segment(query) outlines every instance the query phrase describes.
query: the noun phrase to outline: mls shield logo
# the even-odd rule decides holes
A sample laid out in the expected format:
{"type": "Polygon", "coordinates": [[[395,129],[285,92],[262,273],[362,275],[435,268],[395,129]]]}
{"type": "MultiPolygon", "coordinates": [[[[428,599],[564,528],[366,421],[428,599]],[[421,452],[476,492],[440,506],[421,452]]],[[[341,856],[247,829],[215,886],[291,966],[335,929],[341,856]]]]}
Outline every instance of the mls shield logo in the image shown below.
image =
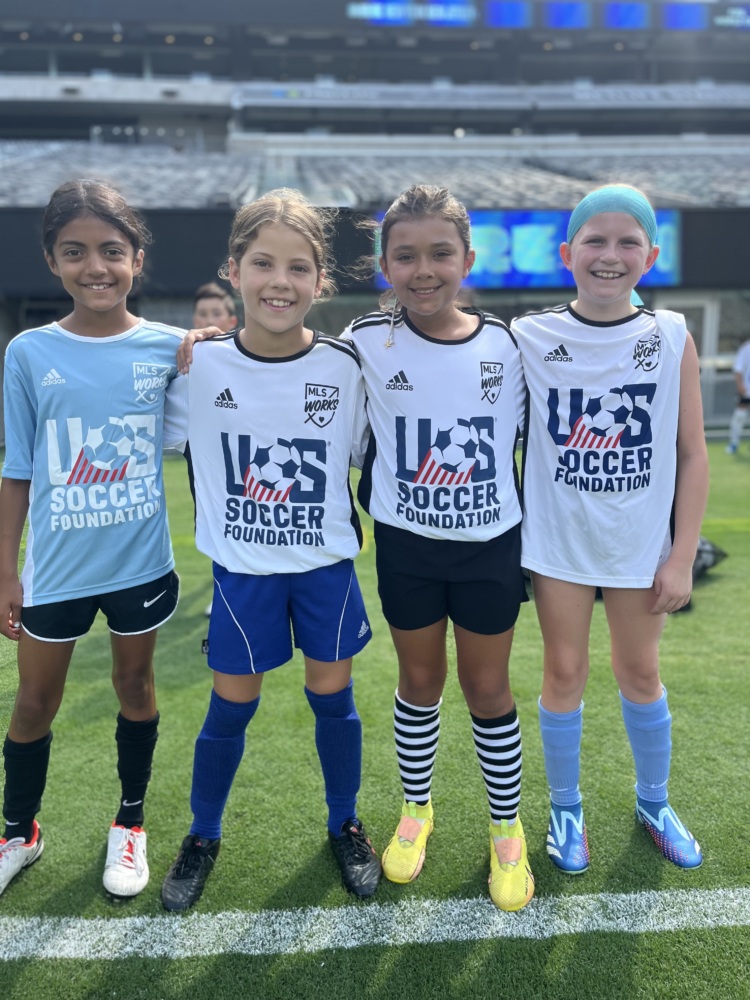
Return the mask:
{"type": "Polygon", "coordinates": [[[656,333],[639,340],[634,348],[633,359],[636,363],[636,367],[648,372],[654,370],[658,365],[660,360],[661,348],[660,336],[656,333]]]}
{"type": "Polygon", "coordinates": [[[503,382],[503,363],[495,362],[480,362],[481,372],[481,380],[482,400],[488,400],[491,404],[495,403],[499,396],[503,382]]]}
{"type": "Polygon", "coordinates": [[[327,385],[307,383],[305,387],[305,406],[306,422],[312,422],[320,428],[327,426],[333,419],[340,400],[340,388],[327,385]]]}
{"type": "Polygon", "coordinates": [[[172,369],[170,365],[161,365],[145,363],[133,363],[133,370],[135,401],[140,402],[152,403],[156,402],[160,394],[167,386],[169,375],[172,369]]]}

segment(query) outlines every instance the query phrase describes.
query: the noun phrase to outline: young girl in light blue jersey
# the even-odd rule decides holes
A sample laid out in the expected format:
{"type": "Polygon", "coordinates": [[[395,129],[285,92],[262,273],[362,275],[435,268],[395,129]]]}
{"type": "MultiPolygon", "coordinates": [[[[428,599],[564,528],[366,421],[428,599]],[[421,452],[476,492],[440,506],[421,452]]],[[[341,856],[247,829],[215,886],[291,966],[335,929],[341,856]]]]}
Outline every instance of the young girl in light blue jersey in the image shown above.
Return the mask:
{"type": "Polygon", "coordinates": [[[139,319],[128,310],[127,297],[142,268],[149,231],[116,190],[98,182],[78,179],[62,186],[53,193],[43,219],[43,249],[48,265],[73,300],[72,312],[59,321],[18,334],[6,352],[4,382],[6,456],[0,493],[0,633],[18,644],[19,685],[5,743],[4,835],[0,841],[0,894],[16,875],[39,858],[45,846],[37,819],[46,782],[53,722],[59,708],[75,642],[88,632],[99,609],[106,615],[111,634],[114,686],[120,707],[116,729],[121,800],[109,834],[103,886],[113,896],[133,896],[148,882],[143,809],[158,728],[153,672],[156,629],[174,613],[178,594],[162,481],[165,397],[177,373],[174,356],[183,331],[139,319]],[[17,576],[23,523],[28,522],[23,572],[17,576]]]}

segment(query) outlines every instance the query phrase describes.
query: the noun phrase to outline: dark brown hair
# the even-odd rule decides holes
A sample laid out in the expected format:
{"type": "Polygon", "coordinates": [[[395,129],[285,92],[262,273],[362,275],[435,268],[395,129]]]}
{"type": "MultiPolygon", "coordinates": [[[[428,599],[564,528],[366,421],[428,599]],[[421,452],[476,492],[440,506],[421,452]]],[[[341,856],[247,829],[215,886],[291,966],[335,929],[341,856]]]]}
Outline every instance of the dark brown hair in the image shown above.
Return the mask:
{"type": "Polygon", "coordinates": [[[130,206],[116,189],[103,182],[90,179],[77,179],[65,183],[54,191],[44,213],[42,225],[42,245],[46,255],[52,257],[56,241],[60,232],[69,222],[84,216],[93,216],[116,228],[127,238],[136,253],[151,243],[151,234],[140,215],[130,206]]]}
{"type": "Polygon", "coordinates": [[[233,296],[224,288],[215,282],[210,282],[202,285],[195,291],[193,301],[194,307],[202,300],[215,298],[221,300],[222,304],[226,307],[230,315],[237,316],[237,304],[233,296]]]}

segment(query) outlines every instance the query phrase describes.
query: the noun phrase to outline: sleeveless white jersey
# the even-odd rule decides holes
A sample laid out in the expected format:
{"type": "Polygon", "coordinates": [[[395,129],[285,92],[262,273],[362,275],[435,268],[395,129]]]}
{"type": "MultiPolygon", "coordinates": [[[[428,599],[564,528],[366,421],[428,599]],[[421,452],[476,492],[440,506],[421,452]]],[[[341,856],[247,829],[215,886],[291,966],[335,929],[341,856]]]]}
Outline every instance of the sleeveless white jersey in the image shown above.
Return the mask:
{"type": "Polygon", "coordinates": [[[162,475],[162,453],[165,430],[165,401],[176,384],[176,352],[185,331],[140,319],[132,329],[111,337],[86,337],[64,330],[58,323],[22,332],[9,343],[5,359],[4,390],[6,441],[5,478],[31,481],[25,560],[21,577],[25,607],[116,591],[146,583],[170,571],[174,564],[169,533],[162,475]]]}
{"type": "Polygon", "coordinates": [[[522,566],[548,577],[577,583],[625,588],[650,588],[656,570],[671,549],[670,520],[675,488],[680,366],[687,335],[683,316],[671,312],[643,310],[616,322],[592,322],[580,317],[567,305],[517,318],[512,325],[521,353],[531,403],[526,432],[523,484],[522,566]]]}
{"type": "Polygon", "coordinates": [[[392,347],[386,348],[392,314],[377,312],[356,319],[344,334],[352,338],[361,359],[368,400],[367,407],[372,433],[358,494],[363,506],[377,521],[435,539],[483,541],[497,537],[522,519],[513,456],[523,414],[525,395],[519,353],[509,330],[497,317],[467,309],[477,320],[477,330],[461,341],[436,340],[417,330],[406,316],[397,314],[392,347]]]}
{"type": "Polygon", "coordinates": [[[183,451],[186,445],[196,497],[196,544],[199,550],[230,571],[258,575],[302,572],[357,556],[361,540],[359,522],[353,506],[348,477],[351,462],[361,465],[367,434],[364,389],[359,362],[351,343],[315,333],[312,345],[295,356],[274,358],[253,355],[244,350],[235,333],[196,344],[190,373],[185,379],[189,414],[183,430],[183,451]]]}

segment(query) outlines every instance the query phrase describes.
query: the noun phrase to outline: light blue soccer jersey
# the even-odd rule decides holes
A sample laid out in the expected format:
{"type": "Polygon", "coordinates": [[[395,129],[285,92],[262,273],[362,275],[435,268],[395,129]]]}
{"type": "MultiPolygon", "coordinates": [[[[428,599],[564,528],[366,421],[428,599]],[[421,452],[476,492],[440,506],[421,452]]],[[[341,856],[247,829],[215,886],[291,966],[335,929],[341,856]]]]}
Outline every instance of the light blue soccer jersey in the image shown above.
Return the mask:
{"type": "Polygon", "coordinates": [[[63,330],[57,323],[23,332],[11,341],[6,353],[4,383],[6,454],[3,477],[31,481],[26,557],[21,578],[25,607],[119,590],[148,582],[172,570],[174,563],[168,528],[162,473],[165,397],[177,374],[176,352],[184,331],[141,319],[136,326],[117,336],[102,338],[83,337],[63,330]]]}

